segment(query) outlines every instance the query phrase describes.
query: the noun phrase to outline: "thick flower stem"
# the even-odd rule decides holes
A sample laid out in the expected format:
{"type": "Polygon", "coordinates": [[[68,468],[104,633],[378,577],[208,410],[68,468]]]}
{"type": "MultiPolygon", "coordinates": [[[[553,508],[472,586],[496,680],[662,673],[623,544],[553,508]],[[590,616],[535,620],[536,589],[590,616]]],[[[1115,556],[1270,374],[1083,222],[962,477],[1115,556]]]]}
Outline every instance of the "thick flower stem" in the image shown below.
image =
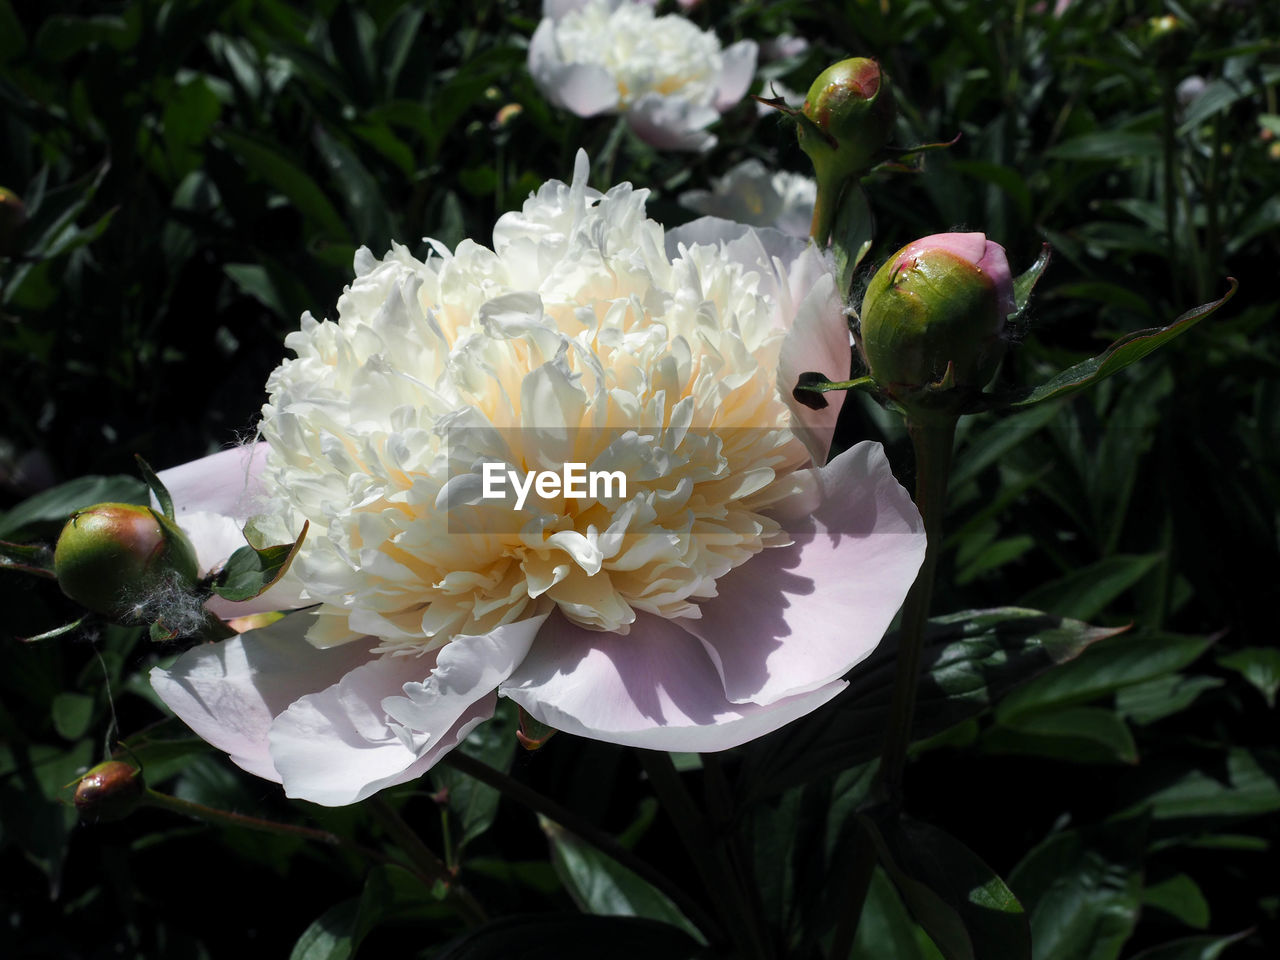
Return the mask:
{"type": "Polygon", "coordinates": [[[916,505],[924,521],[927,543],[924,561],[904,604],[899,632],[898,661],[889,725],[882,750],[879,775],[880,793],[895,804],[899,801],[907,751],[910,744],[922,645],[942,542],[942,529],[956,424],[956,419],[923,420],[908,416],[907,425],[916,456],[916,505]]]}
{"type": "MultiPolygon", "coordinates": [[[[954,416],[928,420],[908,415],[907,428],[913,442],[916,462],[915,501],[923,519],[927,537],[925,558],[904,604],[901,617],[893,700],[873,797],[896,808],[901,802],[902,780],[911,734],[919,677],[921,652],[943,534],[942,529],[956,424],[954,416]]],[[[875,848],[860,829],[858,842],[846,880],[848,908],[838,925],[829,956],[834,960],[845,960],[852,948],[862,910],[876,864],[875,848]]]]}
{"type": "Polygon", "coordinates": [[[517,781],[505,773],[459,751],[453,751],[441,762],[495,789],[506,798],[553,821],[632,871],[663,893],[676,904],[689,920],[711,939],[724,936],[722,930],[709,915],[678,886],[622,845],[613,837],[554,800],[517,781]]]}
{"type": "Polygon", "coordinates": [[[375,796],[369,800],[367,807],[388,833],[419,874],[426,879],[429,885],[442,884],[456,904],[465,920],[472,925],[482,923],[488,919],[482,907],[466,889],[461,886],[453,872],[429,849],[419,836],[385,799],[375,796]]]}
{"type": "Polygon", "coordinates": [[[768,936],[759,913],[751,908],[750,899],[742,884],[742,876],[734,868],[724,847],[715,841],[706,818],[698,808],[685,788],[668,754],[659,751],[637,750],[637,754],[655,792],[677,831],[706,891],[712,898],[741,960],[769,960],[772,956],[768,936]]]}

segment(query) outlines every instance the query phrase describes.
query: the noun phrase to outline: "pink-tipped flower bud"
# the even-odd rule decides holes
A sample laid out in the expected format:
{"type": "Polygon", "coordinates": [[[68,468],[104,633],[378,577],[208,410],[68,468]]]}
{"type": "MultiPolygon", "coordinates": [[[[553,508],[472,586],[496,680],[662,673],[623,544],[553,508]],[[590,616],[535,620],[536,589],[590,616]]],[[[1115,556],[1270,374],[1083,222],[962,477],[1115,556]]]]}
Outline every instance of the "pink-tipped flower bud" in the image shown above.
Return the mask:
{"type": "Polygon", "coordinates": [[[942,381],[949,365],[953,366],[954,386],[980,389],[991,379],[1006,347],[1003,332],[1006,319],[1015,309],[1012,278],[1004,249],[980,233],[946,233],[919,239],[896,252],[874,275],[864,297],[861,316],[861,350],[875,381],[896,394],[942,381]]]}
{"type": "Polygon", "coordinates": [[[129,763],[112,760],[97,765],[82,777],[75,790],[73,802],[81,817],[90,822],[111,821],[121,819],[134,811],[140,804],[146,789],[144,780],[139,770],[129,763]]]}
{"type": "Polygon", "coordinates": [[[813,124],[800,123],[798,127],[799,144],[813,162],[819,182],[864,175],[889,140],[896,114],[896,102],[878,62],[868,58],[849,58],[830,66],[819,75],[809,89],[801,113],[813,124]]]}
{"type": "Polygon", "coordinates": [[[141,623],[151,618],[150,601],[154,597],[193,588],[198,572],[195,550],[183,533],[162,515],[143,506],[120,503],[102,503],[74,513],[58,538],[54,554],[54,570],[63,593],[83,606],[122,623],[141,623]]]}

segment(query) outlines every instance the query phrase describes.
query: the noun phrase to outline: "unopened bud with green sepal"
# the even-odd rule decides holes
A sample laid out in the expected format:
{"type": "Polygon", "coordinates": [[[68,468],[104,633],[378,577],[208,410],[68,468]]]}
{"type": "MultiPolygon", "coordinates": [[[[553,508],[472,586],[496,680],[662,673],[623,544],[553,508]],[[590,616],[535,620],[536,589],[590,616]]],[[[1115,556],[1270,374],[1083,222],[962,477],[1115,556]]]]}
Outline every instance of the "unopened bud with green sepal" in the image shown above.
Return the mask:
{"type": "Polygon", "coordinates": [[[801,122],[798,127],[799,144],[813,162],[820,179],[825,174],[835,178],[860,176],[872,166],[890,138],[896,114],[896,103],[885,76],[876,60],[860,57],[843,60],[827,68],[813,81],[800,112],[810,123],[801,122]]]}
{"type": "Polygon", "coordinates": [[[860,349],[875,383],[900,400],[933,384],[979,391],[992,377],[1005,350],[1004,323],[1016,310],[1014,286],[1004,249],[980,233],[946,233],[922,238],[900,249],[873,275],[863,301],[860,322],[860,349]]]}
{"type": "Polygon", "coordinates": [[[149,507],[123,503],[103,503],[75,512],[58,538],[54,553],[54,572],[64,593],[81,605],[120,623],[140,623],[148,619],[148,602],[156,595],[194,589],[198,574],[196,554],[189,540],[171,520],[149,507]]]}

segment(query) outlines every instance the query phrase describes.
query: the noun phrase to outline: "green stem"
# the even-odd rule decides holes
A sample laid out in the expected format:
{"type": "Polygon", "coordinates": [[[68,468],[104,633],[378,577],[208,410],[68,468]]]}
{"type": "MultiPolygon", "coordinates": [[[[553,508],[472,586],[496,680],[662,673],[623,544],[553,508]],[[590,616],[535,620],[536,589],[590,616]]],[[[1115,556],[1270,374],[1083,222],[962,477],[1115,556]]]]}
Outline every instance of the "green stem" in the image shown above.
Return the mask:
{"type": "Polygon", "coordinates": [[[945,508],[956,422],[954,418],[924,421],[909,416],[906,423],[916,457],[916,505],[923,519],[927,538],[924,562],[905,600],[899,632],[898,662],[889,725],[882,750],[879,780],[882,795],[895,804],[899,801],[907,751],[910,744],[922,645],[943,537],[942,522],[945,508]]]}
{"type": "Polygon", "coordinates": [[[618,842],[615,838],[552,799],[532,789],[493,767],[458,751],[453,751],[441,762],[493,788],[512,801],[550,819],[626,867],[666,895],[711,940],[724,937],[719,927],[694,900],[665,876],[618,842]]]}
{"type": "Polygon", "coordinates": [[[685,788],[667,753],[641,749],[636,752],[655,792],[678,833],[707,893],[712,897],[725,928],[734,942],[739,960],[768,960],[772,955],[760,915],[751,909],[739,875],[735,871],[723,849],[711,840],[709,825],[685,788]]]}
{"type": "MultiPolygon", "coordinates": [[[[907,428],[914,447],[916,463],[915,503],[922,517],[927,535],[925,559],[904,603],[901,619],[893,700],[873,797],[897,807],[901,802],[902,780],[911,736],[923,640],[943,537],[942,523],[945,507],[956,424],[955,417],[925,420],[908,415],[907,428]]],[[[875,849],[861,829],[846,882],[848,906],[838,925],[830,955],[833,960],[846,960],[851,949],[876,863],[875,849]]]]}
{"type": "Polygon", "coordinates": [[[1166,225],[1166,244],[1174,303],[1183,302],[1181,274],[1177,253],[1177,208],[1175,123],[1176,109],[1176,95],[1171,71],[1164,69],[1160,75],[1162,111],[1163,201],[1166,225]]]}
{"type": "Polygon", "coordinates": [[[421,876],[427,879],[429,887],[440,882],[456,901],[465,920],[472,925],[485,922],[488,918],[482,907],[466,889],[458,882],[456,877],[389,803],[379,795],[369,799],[367,807],[421,876]]]}

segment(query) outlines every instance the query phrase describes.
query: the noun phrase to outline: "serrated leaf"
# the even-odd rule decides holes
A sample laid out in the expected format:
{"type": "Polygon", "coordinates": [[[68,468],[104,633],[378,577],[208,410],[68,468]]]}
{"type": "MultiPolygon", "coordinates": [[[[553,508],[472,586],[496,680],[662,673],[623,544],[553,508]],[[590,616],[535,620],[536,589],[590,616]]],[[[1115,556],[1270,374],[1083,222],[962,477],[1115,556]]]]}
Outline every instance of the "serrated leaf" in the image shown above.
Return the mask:
{"type": "Polygon", "coordinates": [[[604,853],[579,839],[576,835],[544,817],[539,817],[539,823],[550,844],[552,864],[569,894],[581,910],[594,915],[643,917],[661,922],[683,930],[701,944],[706,942],[699,931],[666,895],[626,867],[604,853]]]}
{"type": "Polygon", "coordinates": [[[1189,310],[1165,327],[1143,329],[1126,335],[1115,341],[1100,354],[1071,367],[1038,386],[1014,395],[1015,399],[1007,402],[1010,408],[1022,408],[1053,398],[1068,396],[1107,378],[1138,361],[1169,341],[1183,333],[1225,304],[1234,294],[1239,284],[1234,278],[1227,278],[1231,288],[1223,297],[1189,310]]]}
{"type": "Polygon", "coordinates": [[[236,550],[217,577],[212,589],[220,597],[235,602],[251,599],[263,594],[285,574],[301,546],[309,528],[309,521],[305,521],[296,541],[292,543],[259,548],[248,546],[236,550]]]}

